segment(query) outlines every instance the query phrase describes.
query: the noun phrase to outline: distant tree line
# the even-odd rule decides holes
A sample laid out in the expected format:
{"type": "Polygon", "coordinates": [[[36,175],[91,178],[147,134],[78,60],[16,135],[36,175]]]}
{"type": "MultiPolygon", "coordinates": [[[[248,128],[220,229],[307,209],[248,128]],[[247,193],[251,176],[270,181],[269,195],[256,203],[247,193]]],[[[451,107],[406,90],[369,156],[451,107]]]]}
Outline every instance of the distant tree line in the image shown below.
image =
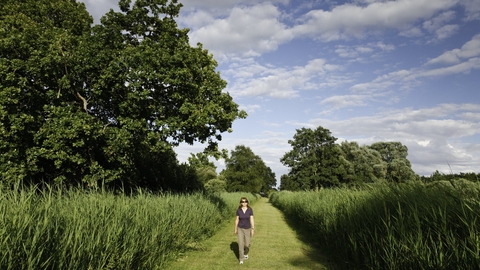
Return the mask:
{"type": "Polygon", "coordinates": [[[480,173],[477,174],[473,172],[459,173],[447,173],[449,174],[442,173],[437,170],[432,175],[428,176],[421,176],[420,178],[424,183],[428,183],[438,181],[453,181],[462,179],[474,182],[479,182],[480,180],[480,173]]]}
{"type": "Polygon", "coordinates": [[[356,142],[344,142],[337,144],[336,139],[327,128],[318,127],[314,130],[306,128],[298,129],[292,140],[287,141],[293,148],[279,160],[290,169],[288,174],[282,175],[280,190],[317,190],[321,188],[328,188],[342,186],[353,186],[366,183],[383,182],[398,183],[415,180],[419,180],[419,176],[415,174],[407,157],[408,151],[407,147],[398,142],[378,142],[368,146],[361,146],[356,142]]]}

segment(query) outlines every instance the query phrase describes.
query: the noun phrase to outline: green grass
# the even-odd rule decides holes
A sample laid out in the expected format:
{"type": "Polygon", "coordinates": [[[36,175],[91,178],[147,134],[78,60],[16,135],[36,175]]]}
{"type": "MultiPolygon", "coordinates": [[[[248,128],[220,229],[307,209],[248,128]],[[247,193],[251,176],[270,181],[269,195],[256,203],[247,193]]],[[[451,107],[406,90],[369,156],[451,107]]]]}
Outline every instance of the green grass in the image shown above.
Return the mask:
{"type": "Polygon", "coordinates": [[[270,204],[267,199],[263,198],[258,202],[252,205],[254,211],[255,221],[255,234],[252,240],[249,258],[243,265],[239,265],[238,256],[238,252],[237,237],[234,233],[234,211],[232,218],[228,220],[223,224],[223,228],[216,234],[191,250],[187,252],[175,262],[169,265],[166,269],[179,270],[204,270],[246,269],[334,269],[325,257],[310,246],[299,240],[296,233],[286,223],[281,212],[270,204]]]}
{"type": "Polygon", "coordinates": [[[480,269],[480,184],[466,181],[453,181],[428,184],[378,185],[355,189],[333,189],[316,192],[280,192],[272,194],[269,201],[247,193],[197,194],[185,195],[163,194],[159,195],[138,191],[135,196],[78,190],[47,189],[42,191],[34,189],[8,189],[0,185],[0,269],[226,269],[334,269],[333,263],[326,258],[337,258],[336,264],[346,269],[480,269]],[[233,232],[235,213],[241,196],[246,196],[254,207],[256,231],[252,241],[250,257],[243,265],[238,265],[236,237],[233,232]],[[308,245],[316,244],[322,252],[308,245]],[[286,221],[299,231],[293,231],[286,221]]]}
{"type": "Polygon", "coordinates": [[[454,188],[450,183],[426,186],[419,183],[387,186],[374,186],[355,190],[345,189],[323,190],[319,192],[280,192],[272,196],[272,202],[300,227],[309,232],[309,237],[325,251],[343,261],[346,269],[478,269],[480,265],[480,223],[479,184],[459,182],[454,188]]]}
{"type": "Polygon", "coordinates": [[[160,196],[142,192],[134,196],[117,195],[107,192],[87,192],[80,190],[70,190],[66,191],[50,189],[40,192],[34,189],[20,189],[12,191],[0,186],[0,269],[158,269],[163,269],[168,262],[175,259],[181,252],[214,234],[221,226],[223,220],[230,217],[229,213],[235,209],[241,196],[248,196],[250,201],[255,201],[256,196],[241,193],[208,195],[201,194],[183,195],[164,194],[160,196]]]}

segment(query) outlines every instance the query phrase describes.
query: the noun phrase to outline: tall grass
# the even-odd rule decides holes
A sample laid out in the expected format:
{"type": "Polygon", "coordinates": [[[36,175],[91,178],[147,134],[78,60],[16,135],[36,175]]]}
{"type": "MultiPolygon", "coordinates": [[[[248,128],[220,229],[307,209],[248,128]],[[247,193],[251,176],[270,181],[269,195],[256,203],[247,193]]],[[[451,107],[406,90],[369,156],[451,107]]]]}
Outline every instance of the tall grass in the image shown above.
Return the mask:
{"type": "Polygon", "coordinates": [[[240,193],[209,195],[200,194],[184,195],[165,194],[160,196],[142,192],[134,196],[116,195],[108,192],[86,193],[81,190],[70,190],[66,191],[50,189],[42,192],[32,189],[8,190],[0,186],[0,269],[157,269],[161,269],[192,243],[210,236],[220,227],[225,219],[233,216],[241,196],[248,196],[255,202],[255,196],[240,193]]]}
{"type": "Polygon", "coordinates": [[[384,185],[354,190],[344,189],[323,190],[319,192],[280,192],[272,195],[271,202],[285,213],[287,217],[298,221],[298,225],[309,231],[309,236],[321,247],[342,262],[346,269],[480,269],[480,204],[478,200],[480,188],[478,184],[462,182],[455,186],[448,183],[426,186],[419,183],[389,186],[384,185]]]}

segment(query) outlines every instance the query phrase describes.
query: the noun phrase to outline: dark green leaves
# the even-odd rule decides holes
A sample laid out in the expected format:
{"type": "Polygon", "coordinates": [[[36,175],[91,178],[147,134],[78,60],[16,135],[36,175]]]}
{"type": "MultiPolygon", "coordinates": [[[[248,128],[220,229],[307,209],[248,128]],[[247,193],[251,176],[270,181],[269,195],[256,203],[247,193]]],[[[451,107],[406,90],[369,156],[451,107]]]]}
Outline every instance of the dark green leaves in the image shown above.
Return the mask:
{"type": "Polygon", "coordinates": [[[263,160],[258,156],[254,154],[252,150],[248,147],[242,145],[234,147],[236,149],[231,151],[231,156],[226,159],[226,169],[222,173],[226,180],[227,184],[227,191],[234,192],[238,191],[253,192],[257,193],[263,190],[265,192],[269,190],[276,185],[275,175],[270,168],[266,166],[263,160]]]}
{"type": "Polygon", "coordinates": [[[73,184],[82,183],[94,187],[102,183],[126,187],[144,186],[154,189],[193,189],[199,187],[194,171],[187,166],[179,165],[172,147],[182,143],[205,142],[214,153],[222,133],[229,130],[234,119],[246,117],[228,93],[221,92],[227,84],[215,70],[217,65],[212,56],[202,46],[190,47],[186,29],[179,29],[174,19],[178,16],[181,5],[177,1],[155,0],[119,1],[122,12],[109,11],[101,20],[101,25],[92,26],[92,19],[83,4],[68,0],[5,0],[0,3],[0,160],[0,173],[3,181],[13,182],[28,180],[33,182],[50,181],[73,184]]]}

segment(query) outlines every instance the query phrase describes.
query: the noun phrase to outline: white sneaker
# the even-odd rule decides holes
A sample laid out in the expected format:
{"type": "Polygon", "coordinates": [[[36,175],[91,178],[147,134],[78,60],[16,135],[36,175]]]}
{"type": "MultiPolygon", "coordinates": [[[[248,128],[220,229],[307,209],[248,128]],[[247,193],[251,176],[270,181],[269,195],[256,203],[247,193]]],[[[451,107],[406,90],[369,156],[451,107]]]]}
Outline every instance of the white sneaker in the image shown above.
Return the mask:
{"type": "Polygon", "coordinates": [[[244,258],[247,259],[248,259],[248,255],[244,255],[244,258]]]}
{"type": "Polygon", "coordinates": [[[241,259],[239,263],[239,264],[243,264],[244,263],[241,259]]]}

